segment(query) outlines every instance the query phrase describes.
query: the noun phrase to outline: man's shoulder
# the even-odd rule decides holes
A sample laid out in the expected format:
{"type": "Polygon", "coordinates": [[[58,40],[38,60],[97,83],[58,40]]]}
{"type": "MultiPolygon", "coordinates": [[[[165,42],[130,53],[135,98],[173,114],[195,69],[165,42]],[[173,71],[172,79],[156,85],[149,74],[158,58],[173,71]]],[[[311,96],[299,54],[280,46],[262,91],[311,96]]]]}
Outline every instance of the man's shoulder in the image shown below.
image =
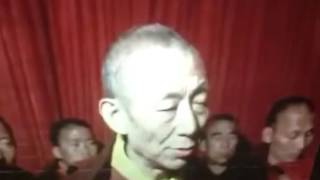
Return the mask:
{"type": "Polygon", "coordinates": [[[4,167],[0,167],[0,179],[3,180],[33,180],[34,178],[34,176],[29,172],[17,166],[2,166],[4,167]]]}

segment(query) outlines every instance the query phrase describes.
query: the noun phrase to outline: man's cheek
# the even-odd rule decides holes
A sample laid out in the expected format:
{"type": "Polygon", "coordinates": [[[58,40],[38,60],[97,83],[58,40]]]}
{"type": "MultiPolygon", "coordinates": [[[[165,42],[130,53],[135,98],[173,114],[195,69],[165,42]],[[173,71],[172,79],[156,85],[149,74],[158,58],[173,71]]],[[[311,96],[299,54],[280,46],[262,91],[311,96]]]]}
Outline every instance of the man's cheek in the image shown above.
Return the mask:
{"type": "Polygon", "coordinates": [[[283,145],[289,144],[290,143],[290,139],[286,137],[282,136],[280,137],[278,137],[277,140],[278,144],[283,145]]]}

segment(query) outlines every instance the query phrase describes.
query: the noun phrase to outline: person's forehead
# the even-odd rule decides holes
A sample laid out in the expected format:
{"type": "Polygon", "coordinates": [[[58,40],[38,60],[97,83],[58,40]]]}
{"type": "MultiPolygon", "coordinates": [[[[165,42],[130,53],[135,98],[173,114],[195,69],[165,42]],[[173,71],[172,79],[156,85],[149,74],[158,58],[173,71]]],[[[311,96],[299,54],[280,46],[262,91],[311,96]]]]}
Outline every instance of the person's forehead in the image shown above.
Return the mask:
{"type": "MultiPolygon", "coordinates": [[[[165,69],[166,74],[174,72],[177,73],[186,73],[191,70],[198,71],[202,70],[200,66],[199,59],[194,52],[189,49],[183,49],[182,47],[178,47],[174,46],[166,47],[159,45],[150,45],[148,46],[142,46],[134,51],[128,55],[123,58],[127,59],[123,61],[122,70],[125,74],[145,76],[147,74],[153,76],[158,76],[159,73],[163,75],[165,69]]],[[[161,77],[166,77],[165,75],[161,77]]]]}
{"type": "Polygon", "coordinates": [[[205,84],[202,86],[206,86],[206,81],[203,69],[198,59],[190,52],[182,50],[178,48],[170,48],[158,46],[153,47],[147,47],[133,53],[125,66],[123,66],[121,80],[125,88],[121,88],[126,91],[128,90],[133,91],[133,94],[136,95],[142,92],[146,96],[145,92],[153,93],[152,96],[156,93],[166,93],[169,91],[175,91],[178,89],[184,89],[190,86],[196,86],[200,84],[205,84]]]}
{"type": "Polygon", "coordinates": [[[91,132],[89,128],[81,126],[68,126],[64,128],[63,128],[60,133],[60,139],[78,138],[86,137],[90,137],[91,136],[91,132]]]}
{"type": "Polygon", "coordinates": [[[235,123],[231,121],[225,120],[218,120],[214,122],[209,126],[209,127],[207,131],[210,132],[223,132],[227,131],[230,132],[235,130],[235,123]]]}
{"type": "Polygon", "coordinates": [[[302,104],[303,105],[294,105],[290,106],[286,109],[277,115],[276,127],[279,129],[279,128],[283,129],[300,128],[310,128],[313,126],[313,122],[314,114],[311,112],[310,111],[307,106],[302,104]]]}

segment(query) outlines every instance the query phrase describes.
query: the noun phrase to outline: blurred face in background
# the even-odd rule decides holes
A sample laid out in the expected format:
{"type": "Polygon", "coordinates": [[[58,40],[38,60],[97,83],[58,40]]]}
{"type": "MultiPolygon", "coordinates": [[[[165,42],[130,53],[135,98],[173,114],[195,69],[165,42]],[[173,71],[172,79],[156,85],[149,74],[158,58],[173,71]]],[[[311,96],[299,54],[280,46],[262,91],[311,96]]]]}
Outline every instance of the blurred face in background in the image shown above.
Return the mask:
{"type": "Polygon", "coordinates": [[[309,110],[307,106],[302,104],[303,105],[298,105],[290,106],[282,112],[277,115],[277,120],[270,131],[269,135],[270,137],[270,142],[269,156],[275,162],[291,162],[297,160],[298,158],[313,140],[313,131],[314,123],[313,125],[314,114],[309,110]]]}
{"type": "Polygon", "coordinates": [[[2,163],[5,164],[12,164],[14,163],[15,155],[15,147],[14,142],[8,131],[2,123],[0,123],[0,158],[2,163]]]}
{"type": "Polygon", "coordinates": [[[220,119],[222,120],[217,120],[207,127],[206,132],[205,140],[201,143],[203,150],[205,150],[208,162],[212,164],[224,164],[228,162],[233,156],[235,153],[236,148],[238,143],[238,135],[236,134],[236,130],[235,123],[231,121],[220,119]]]}
{"type": "Polygon", "coordinates": [[[68,165],[74,165],[78,162],[84,161],[97,155],[98,149],[95,140],[91,131],[91,130],[86,127],[72,125],[62,129],[59,135],[58,139],[59,145],[54,147],[53,149],[53,153],[56,158],[61,160],[68,165]]]}

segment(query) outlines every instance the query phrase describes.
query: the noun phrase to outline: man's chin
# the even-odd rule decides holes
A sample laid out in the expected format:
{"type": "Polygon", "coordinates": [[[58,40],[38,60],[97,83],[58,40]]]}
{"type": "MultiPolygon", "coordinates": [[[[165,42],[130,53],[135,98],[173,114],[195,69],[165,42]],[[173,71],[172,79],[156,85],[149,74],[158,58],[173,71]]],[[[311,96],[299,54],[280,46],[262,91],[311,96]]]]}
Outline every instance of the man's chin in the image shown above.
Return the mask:
{"type": "Polygon", "coordinates": [[[290,163],[293,162],[297,161],[299,158],[298,156],[296,157],[287,158],[284,162],[290,163]]]}
{"type": "Polygon", "coordinates": [[[184,167],[186,164],[187,163],[185,159],[175,159],[175,160],[165,163],[164,162],[164,167],[169,170],[176,171],[174,170],[178,170],[184,167]]]}
{"type": "Polygon", "coordinates": [[[211,164],[224,165],[228,164],[229,160],[227,159],[220,159],[216,160],[210,160],[209,163],[211,164]]]}

